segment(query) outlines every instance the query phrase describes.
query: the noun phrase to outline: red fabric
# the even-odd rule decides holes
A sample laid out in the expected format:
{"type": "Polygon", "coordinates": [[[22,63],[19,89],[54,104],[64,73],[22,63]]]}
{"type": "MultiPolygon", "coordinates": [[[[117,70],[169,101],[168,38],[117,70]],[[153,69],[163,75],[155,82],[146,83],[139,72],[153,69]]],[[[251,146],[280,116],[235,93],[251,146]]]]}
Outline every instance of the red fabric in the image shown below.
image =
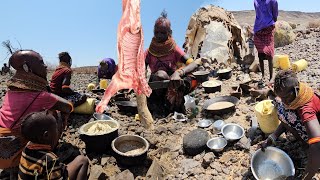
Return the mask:
{"type": "Polygon", "coordinates": [[[151,54],[147,49],[145,53],[146,55],[146,62],[149,66],[151,71],[151,73],[155,73],[160,70],[163,70],[167,72],[173,72],[177,69],[177,65],[179,62],[183,63],[187,63],[185,62],[181,62],[182,57],[186,54],[185,53],[182,49],[177,46],[176,46],[174,51],[170,54],[166,56],[160,57],[156,57],[151,54]]]}
{"type": "MultiPolygon", "coordinates": [[[[23,112],[27,107],[34,99],[38,94],[40,92],[28,92],[12,91],[8,91],[5,96],[4,99],[2,106],[0,110],[0,126],[4,128],[8,128],[15,122],[20,120],[22,119],[18,119],[22,114],[23,112]]],[[[25,113],[24,116],[30,113],[34,112],[38,112],[45,109],[51,109],[57,101],[56,97],[51,94],[52,93],[45,92],[41,92],[41,93],[28,109],[25,113]]],[[[21,124],[17,123],[16,123],[15,127],[12,128],[19,128],[21,124]]]]}
{"type": "Polygon", "coordinates": [[[52,76],[50,84],[50,88],[52,92],[58,95],[64,94],[62,92],[62,86],[65,85],[71,85],[69,84],[63,84],[63,81],[66,76],[71,76],[72,72],[73,71],[69,68],[65,67],[60,67],[56,69],[52,76]]]}
{"type": "Polygon", "coordinates": [[[274,40],[275,26],[270,26],[268,27],[263,29],[254,34],[254,43],[259,53],[263,53],[271,57],[275,56],[274,55],[274,40]]]}
{"type": "Polygon", "coordinates": [[[313,120],[317,120],[319,116],[320,108],[320,99],[318,95],[314,94],[314,95],[311,100],[311,101],[306,104],[300,108],[299,108],[298,112],[303,122],[307,122],[313,120]]]}

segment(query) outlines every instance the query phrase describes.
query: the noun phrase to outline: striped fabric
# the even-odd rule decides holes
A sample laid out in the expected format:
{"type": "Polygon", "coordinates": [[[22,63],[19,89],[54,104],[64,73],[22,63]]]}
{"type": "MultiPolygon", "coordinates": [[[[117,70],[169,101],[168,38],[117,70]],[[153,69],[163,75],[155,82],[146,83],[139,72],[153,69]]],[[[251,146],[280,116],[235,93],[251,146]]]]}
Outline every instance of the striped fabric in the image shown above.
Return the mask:
{"type": "Polygon", "coordinates": [[[27,145],[22,154],[19,167],[19,173],[18,178],[21,180],[35,180],[33,179],[42,180],[61,180],[68,179],[67,176],[67,172],[65,168],[66,167],[64,164],[60,163],[57,156],[53,153],[47,150],[39,150],[29,149],[27,145]]]}

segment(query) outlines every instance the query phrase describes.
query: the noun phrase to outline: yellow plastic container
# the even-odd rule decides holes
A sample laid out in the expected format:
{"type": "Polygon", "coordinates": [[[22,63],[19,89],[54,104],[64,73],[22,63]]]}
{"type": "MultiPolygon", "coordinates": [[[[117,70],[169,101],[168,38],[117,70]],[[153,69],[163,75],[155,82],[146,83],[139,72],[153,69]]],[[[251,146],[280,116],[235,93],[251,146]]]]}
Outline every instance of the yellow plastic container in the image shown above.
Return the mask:
{"type": "Polygon", "coordinates": [[[306,69],[308,65],[308,62],[304,59],[300,59],[302,60],[299,60],[293,63],[292,66],[292,70],[296,72],[298,72],[302,71],[306,69]]]}
{"type": "Polygon", "coordinates": [[[88,85],[87,90],[90,91],[91,91],[95,88],[95,84],[91,83],[89,84],[88,85]]]}
{"type": "Polygon", "coordinates": [[[289,61],[289,56],[287,55],[280,55],[278,58],[279,67],[283,70],[288,70],[291,66],[290,59],[289,61]]]}
{"type": "Polygon", "coordinates": [[[96,99],[94,98],[87,98],[86,102],[82,104],[74,109],[74,113],[81,114],[93,114],[95,111],[95,103],[96,99]]]}
{"type": "Polygon", "coordinates": [[[101,79],[100,82],[100,89],[106,89],[108,85],[108,83],[107,79],[101,79]]]}
{"type": "Polygon", "coordinates": [[[282,55],[275,55],[273,59],[273,67],[275,68],[279,68],[279,61],[278,61],[280,56],[282,55]]]}
{"type": "Polygon", "coordinates": [[[272,105],[272,100],[266,100],[259,102],[255,107],[255,113],[257,117],[258,123],[262,131],[267,134],[273,133],[277,128],[280,123],[280,120],[278,119],[277,112],[273,104],[272,105]]]}

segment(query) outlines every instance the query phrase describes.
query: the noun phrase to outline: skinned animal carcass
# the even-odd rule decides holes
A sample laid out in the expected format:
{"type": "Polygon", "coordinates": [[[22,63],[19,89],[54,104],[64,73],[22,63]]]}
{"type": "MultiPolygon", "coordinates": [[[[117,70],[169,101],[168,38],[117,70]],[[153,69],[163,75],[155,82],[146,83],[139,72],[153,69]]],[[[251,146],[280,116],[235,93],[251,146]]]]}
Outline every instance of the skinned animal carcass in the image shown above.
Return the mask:
{"type": "Polygon", "coordinates": [[[194,59],[200,58],[204,58],[216,61],[220,64],[228,64],[232,62],[236,59],[241,59],[245,53],[244,52],[247,48],[242,30],[240,26],[232,14],[219,7],[208,5],[208,6],[200,8],[196,13],[191,16],[186,34],[186,40],[184,46],[186,53],[190,55],[194,59]]]}

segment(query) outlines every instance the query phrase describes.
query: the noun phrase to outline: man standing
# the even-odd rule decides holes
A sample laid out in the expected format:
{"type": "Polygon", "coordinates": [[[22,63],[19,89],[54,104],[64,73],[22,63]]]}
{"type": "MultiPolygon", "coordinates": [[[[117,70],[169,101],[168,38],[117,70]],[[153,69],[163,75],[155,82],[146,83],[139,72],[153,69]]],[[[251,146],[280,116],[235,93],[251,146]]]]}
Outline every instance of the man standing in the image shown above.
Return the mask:
{"type": "Polygon", "coordinates": [[[270,77],[268,81],[272,81],[274,77],[273,70],[274,43],[275,24],[277,20],[278,14],[278,5],[277,0],[254,0],[254,5],[256,13],[256,17],[254,27],[254,43],[258,51],[259,61],[262,74],[262,81],[264,78],[264,60],[268,60],[270,77]]]}

